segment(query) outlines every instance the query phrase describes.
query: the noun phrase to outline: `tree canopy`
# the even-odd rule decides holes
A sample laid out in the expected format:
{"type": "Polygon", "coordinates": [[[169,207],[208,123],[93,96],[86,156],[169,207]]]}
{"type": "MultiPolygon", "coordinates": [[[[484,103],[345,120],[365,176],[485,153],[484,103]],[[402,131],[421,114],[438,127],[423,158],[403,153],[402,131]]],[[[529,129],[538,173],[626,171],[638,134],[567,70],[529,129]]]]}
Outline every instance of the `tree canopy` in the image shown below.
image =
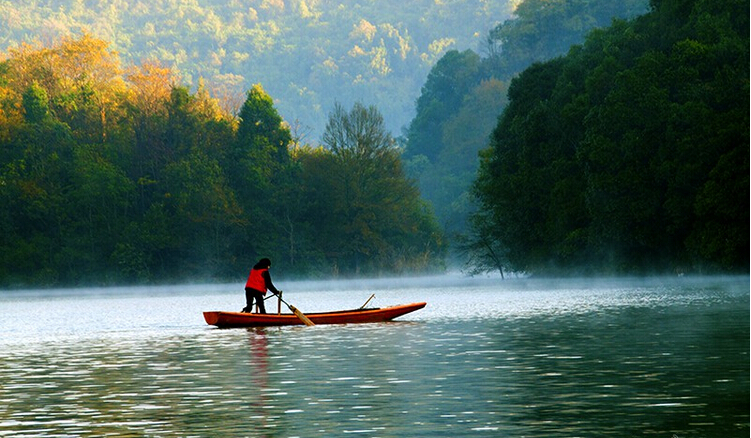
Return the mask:
{"type": "Polygon", "coordinates": [[[525,0],[518,3],[511,17],[502,21],[488,32],[480,51],[451,49],[433,65],[416,102],[416,114],[405,131],[404,156],[409,175],[417,180],[422,194],[434,206],[439,222],[454,239],[467,232],[469,215],[474,209],[471,192],[471,186],[479,166],[479,152],[487,146],[491,133],[507,103],[506,96],[511,79],[535,62],[548,60],[566,53],[571,45],[582,43],[586,34],[593,29],[608,26],[614,18],[628,18],[647,11],[647,0],[604,1],[578,0],[553,1],[545,0],[525,0]]]}
{"type": "Polygon", "coordinates": [[[128,10],[128,19],[109,1],[18,4],[0,1],[1,41],[7,49],[0,57],[0,199],[6,208],[0,211],[0,285],[50,285],[236,278],[263,255],[286,275],[374,275],[442,269],[447,238],[459,235],[472,260],[471,272],[494,269],[534,273],[747,272],[749,248],[748,12],[739,0],[518,1],[512,18],[507,2],[436,2],[404,12],[403,3],[343,3],[335,8],[313,1],[269,1],[253,4],[182,1],[156,2],[152,12],[140,2],[116,1],[128,10]],[[324,126],[321,145],[308,143],[306,122],[284,120],[292,107],[324,126]],[[491,29],[460,38],[448,33],[472,12],[472,29],[491,29]],[[46,45],[25,36],[36,25],[51,29],[46,45]],[[415,117],[397,140],[389,133],[414,109],[415,117]],[[112,44],[78,28],[91,21],[96,34],[113,35],[112,44]],[[375,18],[396,7],[405,21],[375,18]],[[431,23],[430,30],[411,26],[412,21],[431,23]],[[482,43],[479,53],[466,49],[470,42],[482,43]],[[273,64],[273,81],[263,74],[273,64]]]}
{"type": "MultiPolygon", "coordinates": [[[[194,93],[178,82],[179,72],[152,61],[124,68],[108,44],[87,34],[79,38],[66,38],[49,47],[25,45],[9,51],[0,66],[0,199],[5,207],[0,214],[0,286],[100,284],[242,278],[259,257],[271,257],[281,275],[370,275],[399,272],[423,272],[441,267],[441,237],[428,210],[422,204],[416,189],[404,176],[398,154],[378,110],[357,105],[345,120],[356,122],[347,143],[326,149],[296,144],[288,125],[279,115],[269,94],[258,84],[249,90],[237,116],[227,113],[202,85],[194,93]],[[353,196],[343,201],[338,194],[348,189],[353,196]]],[[[345,114],[339,107],[331,124],[345,114]]]]}
{"type": "Polygon", "coordinates": [[[318,138],[326,125],[328,112],[336,101],[350,105],[358,101],[372,102],[383,112],[385,127],[392,132],[398,132],[414,116],[413,104],[429,70],[446,51],[453,49],[477,48],[488,31],[510,15],[512,4],[507,0],[454,0],[450,1],[414,0],[407,5],[400,0],[342,0],[334,2],[311,0],[222,1],[216,0],[44,0],[25,2],[2,0],[0,4],[0,51],[37,40],[46,42],[87,32],[110,43],[125,61],[132,64],[153,59],[180,72],[183,84],[195,89],[201,77],[229,109],[240,109],[243,91],[260,82],[274,99],[281,115],[290,122],[298,120],[318,138]]]}
{"type": "Polygon", "coordinates": [[[305,176],[305,199],[317,201],[316,209],[327,213],[320,215],[308,214],[309,225],[316,229],[320,247],[327,256],[335,258],[339,269],[356,272],[367,271],[376,268],[394,272],[423,271],[432,267],[433,259],[442,255],[441,232],[430,211],[421,199],[415,185],[405,177],[395,141],[385,129],[382,115],[373,105],[368,107],[356,102],[349,112],[338,103],[331,113],[322,139],[325,149],[299,151],[305,176]]]}
{"type": "Polygon", "coordinates": [[[615,21],[611,27],[591,32],[582,46],[573,47],[565,57],[533,65],[512,81],[508,91],[509,103],[491,138],[490,147],[484,153],[475,188],[482,209],[476,236],[504,249],[506,269],[538,273],[584,272],[637,273],[732,271],[747,272],[749,264],[749,52],[747,4],[736,0],[706,1],[653,0],[650,13],[629,21],[615,21]]]}

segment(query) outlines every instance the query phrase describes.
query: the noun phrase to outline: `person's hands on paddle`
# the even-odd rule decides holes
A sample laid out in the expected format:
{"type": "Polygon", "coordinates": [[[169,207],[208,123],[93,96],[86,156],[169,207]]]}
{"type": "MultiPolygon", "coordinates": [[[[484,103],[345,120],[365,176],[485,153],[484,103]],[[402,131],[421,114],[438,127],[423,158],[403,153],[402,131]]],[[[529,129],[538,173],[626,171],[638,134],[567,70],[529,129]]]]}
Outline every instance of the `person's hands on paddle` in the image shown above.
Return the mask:
{"type": "Polygon", "coordinates": [[[278,294],[272,291],[268,291],[272,294],[268,296],[270,297],[264,298],[267,299],[273,297],[271,296],[276,296],[280,298],[282,297],[283,291],[282,290],[278,290],[278,294]]]}

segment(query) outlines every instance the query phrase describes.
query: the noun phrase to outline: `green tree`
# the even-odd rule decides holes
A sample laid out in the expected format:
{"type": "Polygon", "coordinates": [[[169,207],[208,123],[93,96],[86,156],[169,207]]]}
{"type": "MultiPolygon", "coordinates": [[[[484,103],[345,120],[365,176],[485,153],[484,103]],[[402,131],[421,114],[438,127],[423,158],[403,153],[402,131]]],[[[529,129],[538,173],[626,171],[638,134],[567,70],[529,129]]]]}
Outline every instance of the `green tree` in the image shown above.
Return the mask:
{"type": "Polygon", "coordinates": [[[431,162],[436,159],[443,148],[442,129],[443,124],[458,112],[465,97],[473,87],[480,82],[480,67],[481,61],[480,56],[470,50],[462,52],[453,50],[446,53],[431,70],[417,102],[417,114],[410,124],[407,133],[407,142],[404,154],[407,159],[423,155],[431,162]]]}
{"type": "Polygon", "coordinates": [[[490,31],[486,42],[489,55],[487,62],[495,69],[505,72],[501,77],[509,77],[536,62],[548,60],[566,53],[572,45],[580,44],[589,30],[608,26],[614,18],[632,18],[647,11],[648,2],[643,0],[627,0],[616,2],[581,0],[553,1],[540,0],[524,0],[516,7],[513,17],[503,22],[490,31]]]}
{"type": "Polygon", "coordinates": [[[748,266],[749,234],[748,225],[749,207],[748,199],[749,185],[749,158],[746,150],[736,148],[719,159],[716,167],[711,171],[709,178],[698,193],[695,204],[696,213],[698,217],[697,224],[687,241],[688,248],[703,259],[711,262],[709,269],[719,269],[725,271],[731,271],[748,266]]]}
{"type": "Polygon", "coordinates": [[[498,80],[489,79],[482,82],[466,94],[458,112],[442,124],[443,132],[441,138],[444,145],[434,162],[424,164],[424,169],[420,175],[420,187],[423,197],[432,203],[440,222],[447,234],[454,236],[467,230],[467,220],[472,210],[471,184],[479,164],[479,152],[486,147],[492,130],[498,120],[498,116],[506,104],[507,85],[498,80]]]}
{"type": "Polygon", "coordinates": [[[278,163],[284,164],[289,160],[288,149],[292,139],[288,128],[274,107],[272,98],[265,92],[259,83],[252,87],[240,112],[239,117],[241,121],[237,133],[238,150],[256,150],[268,154],[278,163]]]}
{"type": "MultiPolygon", "coordinates": [[[[479,163],[477,151],[487,146],[493,129],[506,104],[506,86],[514,76],[533,63],[562,55],[574,44],[580,43],[588,31],[599,26],[606,26],[615,17],[630,17],[647,10],[647,0],[631,0],[617,3],[585,0],[557,1],[526,0],[518,4],[513,15],[490,31],[484,49],[487,56],[482,58],[471,52],[448,51],[432,69],[417,101],[416,114],[406,133],[404,156],[410,176],[417,179],[423,196],[433,203],[437,216],[448,234],[454,238],[467,231],[469,217],[473,210],[469,187],[475,178],[479,163]]],[[[573,128],[564,128],[565,124],[552,117],[549,122],[556,124],[550,130],[567,129],[567,137],[578,135],[573,128]]],[[[581,78],[572,74],[567,77],[573,87],[582,87],[581,78]]],[[[572,218],[565,217],[545,226],[559,228],[572,218]]],[[[573,184],[562,184],[558,189],[573,188],[573,184]]],[[[581,104],[570,105],[569,112],[581,104]]],[[[568,246],[581,244],[570,240],[568,246]]],[[[575,240],[581,240],[583,236],[580,232],[575,240]]],[[[562,247],[561,251],[571,251],[562,247]]]]}
{"type": "Polygon", "coordinates": [[[294,159],[290,158],[291,133],[260,85],[251,89],[237,119],[227,115],[202,85],[194,94],[176,81],[176,72],[151,61],[130,69],[125,81],[118,81],[119,65],[113,53],[101,57],[101,43],[85,37],[82,41],[66,40],[61,47],[19,49],[0,65],[0,201],[6,207],[0,211],[0,283],[4,286],[106,284],[194,279],[235,278],[261,255],[272,257],[284,273],[328,273],[333,264],[348,274],[419,271],[440,265],[441,242],[437,226],[413,184],[404,177],[398,152],[380,114],[371,110],[347,113],[352,135],[341,146],[328,149],[299,146],[300,139],[295,139],[294,159]],[[358,253],[350,252],[342,236],[353,237],[358,253]],[[350,190],[350,203],[342,208],[342,189],[350,190]],[[363,178],[350,182],[352,168],[363,178]],[[338,243],[342,253],[331,252],[338,243]]]}
{"type": "Polygon", "coordinates": [[[226,164],[230,185],[237,194],[239,203],[246,217],[251,218],[248,222],[244,242],[246,254],[244,261],[246,265],[252,265],[252,260],[261,255],[270,256],[282,263],[286,263],[283,249],[287,246],[281,237],[284,233],[280,226],[290,207],[289,202],[277,195],[287,192],[286,185],[293,183],[289,177],[290,168],[289,147],[292,141],[290,131],[274,107],[272,99],[260,85],[256,85],[247,93],[247,98],[239,114],[240,123],[232,146],[228,154],[226,164]]]}
{"type": "Polygon", "coordinates": [[[577,190],[583,180],[583,173],[576,163],[576,135],[565,131],[568,123],[577,121],[559,117],[562,106],[554,94],[557,82],[565,77],[563,59],[541,64],[535,64],[512,81],[508,94],[509,103],[492,136],[490,149],[484,153],[475,187],[482,209],[493,213],[478,212],[479,219],[474,219],[476,236],[482,241],[499,241],[495,243],[508,249],[509,266],[512,270],[528,272],[558,265],[571,267],[570,254],[558,253],[550,247],[551,241],[571,239],[575,234],[577,224],[566,218],[576,218],[582,214],[578,209],[583,208],[583,194],[577,190]],[[487,216],[492,217],[498,229],[487,226],[487,216]]]}
{"type": "Polygon", "coordinates": [[[505,273],[509,268],[508,261],[508,249],[504,247],[502,238],[495,233],[499,230],[491,216],[491,211],[481,209],[472,213],[469,219],[471,225],[470,232],[458,236],[458,251],[465,259],[465,267],[469,275],[475,275],[497,271],[504,279],[505,273]]]}
{"type": "Polygon", "coordinates": [[[23,95],[23,104],[25,119],[28,123],[42,123],[48,120],[50,116],[49,107],[48,96],[45,90],[34,82],[26,91],[23,95]]]}
{"type": "Polygon", "coordinates": [[[248,222],[235,198],[235,194],[229,186],[218,161],[209,157],[202,151],[196,148],[184,158],[169,165],[165,171],[165,206],[173,219],[171,230],[179,239],[180,277],[196,276],[210,278],[229,276],[246,267],[232,263],[233,256],[242,249],[236,246],[236,242],[248,222]]]}
{"type": "Polygon", "coordinates": [[[122,170],[102,156],[98,148],[86,145],[76,145],[74,149],[70,185],[67,189],[66,198],[66,214],[70,221],[63,234],[66,244],[63,253],[71,260],[75,261],[77,280],[96,281],[106,276],[117,276],[116,269],[111,269],[111,255],[115,252],[117,244],[122,240],[122,232],[129,221],[135,197],[135,185],[122,170]]]}
{"type": "Polygon", "coordinates": [[[49,112],[47,93],[36,84],[31,84],[23,94],[24,122],[14,128],[3,148],[12,151],[2,165],[2,191],[8,212],[4,217],[4,225],[10,232],[2,238],[0,245],[5,251],[5,264],[9,276],[17,281],[32,278],[38,281],[53,284],[66,281],[69,273],[65,266],[61,266],[60,252],[64,246],[65,231],[68,224],[66,194],[70,179],[73,139],[69,127],[55,119],[49,112]]]}
{"type": "MultiPolygon", "coordinates": [[[[356,273],[406,269],[422,256],[424,261],[422,268],[428,267],[440,250],[440,240],[434,222],[421,203],[416,187],[405,177],[394,139],[385,130],[382,117],[376,108],[356,103],[348,113],[339,103],[331,113],[322,141],[330,152],[329,180],[331,185],[326,194],[334,221],[326,225],[336,227],[338,236],[328,247],[338,268],[343,272],[356,273]]],[[[325,236],[333,236],[335,232],[328,232],[325,236]]]]}
{"type": "Polygon", "coordinates": [[[592,32],[582,47],[574,47],[566,57],[529,67],[509,87],[509,103],[492,137],[491,148],[484,152],[476,186],[483,222],[474,228],[477,235],[494,237],[507,252],[510,268],[539,273],[591,271],[614,273],[642,273],[713,269],[748,270],[748,104],[741,90],[748,90],[748,40],[745,34],[748,21],[739,2],[682,1],[653,2],[653,12],[629,22],[615,21],[610,28],[592,32]],[[488,218],[495,227],[486,227],[488,218]]]}

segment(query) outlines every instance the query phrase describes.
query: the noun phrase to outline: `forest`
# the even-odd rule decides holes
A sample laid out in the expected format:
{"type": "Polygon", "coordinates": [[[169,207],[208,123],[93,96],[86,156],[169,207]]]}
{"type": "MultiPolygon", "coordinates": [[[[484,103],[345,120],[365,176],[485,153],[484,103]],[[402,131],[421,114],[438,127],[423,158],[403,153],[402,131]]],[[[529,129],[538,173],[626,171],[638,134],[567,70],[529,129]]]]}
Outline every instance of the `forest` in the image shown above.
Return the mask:
{"type": "Polygon", "coordinates": [[[650,12],[632,20],[616,20],[611,26],[588,33],[584,44],[572,47],[565,56],[532,65],[512,80],[508,89],[508,103],[482,155],[481,166],[473,189],[481,208],[470,218],[474,230],[466,243],[478,267],[548,274],[617,274],[749,272],[749,3],[737,0],[652,0],[650,12]]]}
{"type": "Polygon", "coordinates": [[[455,245],[466,236],[470,215],[477,207],[471,190],[479,165],[479,152],[487,146],[491,133],[507,104],[507,91],[511,80],[531,64],[564,55],[572,45],[582,44],[588,31],[609,26],[614,18],[629,19],[648,11],[647,0],[598,1],[586,0],[551,1],[547,0],[525,0],[516,7],[512,17],[501,22],[487,33],[479,53],[473,50],[450,50],[438,60],[429,73],[415,105],[416,114],[405,130],[403,156],[408,175],[417,180],[423,197],[433,205],[438,220],[452,243],[451,264],[460,264],[465,261],[455,245]]]}
{"type": "Polygon", "coordinates": [[[491,28],[510,17],[515,0],[411,0],[408,5],[399,0],[170,0],[41,0],[28,1],[0,0],[0,52],[24,43],[39,41],[48,46],[59,38],[89,33],[108,42],[126,64],[139,64],[144,61],[158,61],[180,73],[181,83],[195,90],[200,79],[230,112],[236,112],[242,104],[244,92],[259,82],[273,99],[280,115],[299,133],[305,133],[313,142],[319,139],[336,101],[348,106],[360,101],[379,107],[389,132],[398,134],[414,115],[414,102],[429,70],[447,50],[479,47],[491,28]]]}
{"type": "Polygon", "coordinates": [[[39,48],[26,45],[10,51],[8,59],[0,64],[0,199],[0,282],[3,286],[108,284],[241,278],[259,257],[271,257],[278,272],[312,277],[424,272],[443,267],[441,232],[414,184],[404,175],[396,142],[386,128],[378,108],[357,103],[348,108],[338,105],[332,110],[321,147],[298,144],[261,85],[251,87],[237,117],[224,112],[203,86],[193,93],[178,82],[176,72],[155,62],[121,67],[119,57],[105,41],[86,35],[64,39],[56,46],[39,48]]]}
{"type": "MultiPolygon", "coordinates": [[[[389,70],[386,87],[373,80],[358,82],[379,89],[387,103],[361,90],[354,93],[342,76],[330,76],[342,92],[330,95],[319,142],[312,142],[298,120],[284,119],[277,105],[281,100],[258,82],[239,92],[218,87],[191,70],[179,70],[207,54],[196,52],[179,63],[153,56],[133,63],[134,56],[120,53],[126,33],[118,33],[117,44],[88,32],[10,46],[0,57],[0,178],[0,276],[1,287],[119,284],[197,280],[239,280],[259,257],[271,257],[276,270],[288,277],[370,276],[440,272],[458,260],[468,273],[495,272],[546,275],[749,272],[749,78],[748,10],[740,0],[565,1],[526,0],[515,5],[512,18],[494,11],[479,53],[447,44],[421,60],[429,65],[413,106],[414,116],[399,138],[387,120],[407,92],[388,87],[411,87],[389,70]]],[[[5,31],[26,29],[20,7],[0,1],[1,18],[16,23],[5,31]]],[[[189,41],[214,41],[218,33],[179,40],[178,46],[151,45],[172,54],[189,41]]],[[[264,1],[256,12],[282,7],[301,13],[304,4],[264,1]]],[[[113,2],[77,1],[78,18],[113,2]]],[[[286,40],[279,35],[267,49],[272,57],[286,40]]],[[[326,39],[320,12],[312,25],[326,39]]],[[[196,2],[175,1],[156,5],[185,7],[196,2]]],[[[118,4],[140,10],[144,5],[121,0],[118,4]]],[[[322,105],[295,103],[303,112],[322,105]]],[[[229,10],[245,3],[229,2],[229,10]]]]}

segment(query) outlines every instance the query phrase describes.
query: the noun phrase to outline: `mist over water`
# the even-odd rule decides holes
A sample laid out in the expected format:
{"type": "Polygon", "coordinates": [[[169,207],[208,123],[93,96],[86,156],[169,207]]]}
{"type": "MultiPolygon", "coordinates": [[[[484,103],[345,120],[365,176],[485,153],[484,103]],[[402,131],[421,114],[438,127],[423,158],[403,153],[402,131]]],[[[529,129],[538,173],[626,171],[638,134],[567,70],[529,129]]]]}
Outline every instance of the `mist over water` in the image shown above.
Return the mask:
{"type": "MultiPolygon", "coordinates": [[[[749,435],[749,278],[681,278],[588,280],[474,279],[451,277],[344,282],[280,282],[286,300],[306,312],[360,307],[373,292],[375,307],[425,300],[428,307],[391,323],[356,325],[219,330],[205,324],[200,313],[205,310],[239,310],[245,303],[241,285],[225,285],[11,292],[0,293],[0,399],[0,436],[241,436],[262,437],[313,436],[425,437],[496,436],[558,437],[585,436],[729,437],[749,435]]],[[[273,298],[266,302],[269,312],[277,308],[273,298]]]]}

